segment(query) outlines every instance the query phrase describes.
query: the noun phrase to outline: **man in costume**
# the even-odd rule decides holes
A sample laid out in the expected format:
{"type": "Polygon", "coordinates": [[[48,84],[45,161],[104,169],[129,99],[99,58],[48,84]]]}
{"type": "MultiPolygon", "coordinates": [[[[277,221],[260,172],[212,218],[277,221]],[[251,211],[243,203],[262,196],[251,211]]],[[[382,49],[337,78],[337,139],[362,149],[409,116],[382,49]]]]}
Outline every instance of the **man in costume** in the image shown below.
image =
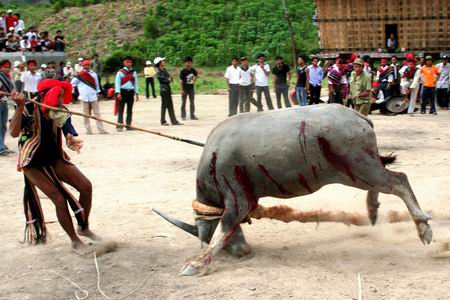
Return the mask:
{"type": "MultiPolygon", "coordinates": [[[[132,121],[134,98],[139,101],[138,91],[138,87],[137,72],[132,68],[133,62],[131,57],[125,57],[124,62],[123,60],[124,67],[118,71],[116,76],[115,83],[115,90],[116,98],[119,102],[118,113],[118,123],[123,124],[123,115],[125,106],[126,104],[127,108],[126,125],[131,125],[132,121]]],[[[117,130],[122,131],[123,127],[118,125],[117,130]]]]}
{"type": "MultiPolygon", "coordinates": [[[[89,115],[93,112],[96,117],[101,118],[99,104],[97,95],[101,92],[99,83],[98,76],[95,72],[91,70],[91,63],[88,59],[84,59],[81,63],[83,70],[78,73],[72,80],[72,85],[78,88],[79,94],[79,99],[82,103],[83,107],[83,113],[89,115]]],[[[93,134],[90,126],[90,118],[84,118],[84,123],[86,130],[86,134],[93,134]]],[[[108,133],[103,127],[102,121],[96,121],[97,127],[100,134],[106,134],[108,133]]]]}
{"type": "Polygon", "coordinates": [[[11,62],[8,60],[2,60],[0,63],[0,156],[6,156],[11,153],[12,153],[5,144],[5,138],[7,129],[8,113],[8,107],[7,100],[8,96],[4,94],[10,93],[14,90],[14,86],[10,76],[11,66],[11,62]]]}
{"type": "MultiPolygon", "coordinates": [[[[392,96],[393,96],[393,88],[394,80],[393,69],[390,65],[386,64],[388,63],[388,59],[386,58],[382,58],[381,63],[377,70],[377,76],[378,80],[380,83],[380,88],[382,91],[386,100],[392,96]]],[[[380,104],[380,113],[382,114],[389,115],[393,115],[387,110],[386,106],[386,102],[384,102],[380,104]]]]}
{"type": "MultiPolygon", "coordinates": [[[[100,240],[89,228],[89,217],[92,200],[92,186],[89,180],[80,172],[76,166],[69,162],[69,158],[62,148],[62,136],[65,135],[66,143],[70,150],[79,151],[82,146],[82,142],[76,138],[77,134],[71,123],[70,115],[63,113],[59,113],[39,106],[31,102],[26,103],[24,95],[13,92],[12,97],[17,106],[10,125],[10,132],[12,137],[19,137],[19,149],[18,170],[23,172],[25,179],[24,199],[26,222],[25,240],[31,243],[45,243],[47,235],[45,225],[45,221],[36,188],[42,191],[55,204],[57,217],[59,222],[72,241],[72,248],[81,250],[88,246],[80,240],[79,235],[95,240],[100,240]],[[63,181],[76,189],[80,194],[78,202],[64,186],[63,181]],[[68,203],[74,213],[78,223],[78,231],[75,231],[68,208],[68,203]]],[[[38,85],[38,94],[37,101],[52,106],[58,106],[70,103],[72,99],[72,87],[70,83],[50,79],[41,81],[38,85]]]]}

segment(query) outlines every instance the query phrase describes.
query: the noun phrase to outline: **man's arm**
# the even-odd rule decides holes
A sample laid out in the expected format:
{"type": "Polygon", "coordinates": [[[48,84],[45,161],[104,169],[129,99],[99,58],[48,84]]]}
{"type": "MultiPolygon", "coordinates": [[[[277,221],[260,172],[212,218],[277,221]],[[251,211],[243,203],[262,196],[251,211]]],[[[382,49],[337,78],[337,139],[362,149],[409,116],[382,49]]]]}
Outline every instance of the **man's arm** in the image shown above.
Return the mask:
{"type": "Polygon", "coordinates": [[[97,94],[101,93],[100,85],[99,84],[99,79],[97,73],[94,72],[95,76],[94,75],[96,86],[96,92],[97,94]]]}
{"type": "Polygon", "coordinates": [[[134,90],[136,95],[140,94],[139,93],[139,89],[138,78],[137,73],[135,70],[133,74],[134,80],[134,90]]]}
{"type": "Polygon", "coordinates": [[[115,93],[118,94],[120,93],[121,87],[121,81],[123,74],[121,72],[117,72],[115,80],[115,93]]]}
{"type": "Polygon", "coordinates": [[[180,77],[179,75],[180,81],[180,86],[181,94],[184,95],[184,86],[183,77],[183,73],[184,72],[180,71],[180,77]]]}
{"type": "Polygon", "coordinates": [[[20,135],[22,128],[22,118],[25,106],[25,96],[14,91],[11,96],[12,100],[16,103],[16,109],[14,114],[11,120],[9,128],[10,130],[10,135],[14,138],[18,137],[20,135]]]}
{"type": "Polygon", "coordinates": [[[292,75],[291,76],[291,71],[289,70],[287,74],[287,80],[288,86],[290,84],[292,75]]]}

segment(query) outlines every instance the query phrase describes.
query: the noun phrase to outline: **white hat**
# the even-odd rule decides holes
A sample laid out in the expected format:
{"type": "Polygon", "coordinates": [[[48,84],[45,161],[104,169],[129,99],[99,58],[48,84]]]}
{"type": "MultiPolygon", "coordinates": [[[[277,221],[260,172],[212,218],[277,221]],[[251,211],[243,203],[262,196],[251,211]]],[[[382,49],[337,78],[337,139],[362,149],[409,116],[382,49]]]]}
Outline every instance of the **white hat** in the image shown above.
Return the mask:
{"type": "Polygon", "coordinates": [[[154,65],[156,65],[162,61],[165,60],[165,57],[161,58],[162,57],[158,57],[154,59],[154,65]]]}
{"type": "Polygon", "coordinates": [[[18,61],[14,61],[13,67],[15,68],[19,66],[21,63],[18,61]]]}
{"type": "Polygon", "coordinates": [[[48,66],[45,64],[43,64],[42,63],[41,68],[46,68],[48,66]]]}
{"type": "Polygon", "coordinates": [[[8,13],[12,13],[13,12],[12,9],[8,9],[7,12],[8,13]]]}
{"type": "Polygon", "coordinates": [[[83,58],[78,58],[79,63],[80,62],[83,61],[83,58]]]}
{"type": "Polygon", "coordinates": [[[71,67],[72,65],[72,64],[69,60],[66,64],[67,67],[71,67]]]}
{"type": "Polygon", "coordinates": [[[9,27],[9,31],[14,31],[15,29],[15,27],[9,27]]]}
{"type": "Polygon", "coordinates": [[[152,65],[152,63],[149,59],[147,62],[146,60],[146,65],[152,65]]]}

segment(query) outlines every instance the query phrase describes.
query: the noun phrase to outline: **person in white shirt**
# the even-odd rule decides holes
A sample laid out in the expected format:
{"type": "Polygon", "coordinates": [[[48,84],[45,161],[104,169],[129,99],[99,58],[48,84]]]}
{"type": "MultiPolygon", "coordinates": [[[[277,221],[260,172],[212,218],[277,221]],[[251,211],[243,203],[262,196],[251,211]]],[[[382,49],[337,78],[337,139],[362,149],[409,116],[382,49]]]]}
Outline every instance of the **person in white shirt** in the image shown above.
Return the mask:
{"type": "Polygon", "coordinates": [[[76,65],[75,63],[74,70],[77,75],[80,71],[84,70],[83,69],[81,65],[82,60],[83,62],[83,58],[78,58],[78,62],[76,65]]]}
{"type": "Polygon", "coordinates": [[[63,73],[65,78],[68,79],[73,80],[71,79],[75,76],[75,72],[73,67],[72,66],[71,62],[67,62],[65,67],[63,69],[63,73]]]}
{"type": "Polygon", "coordinates": [[[262,112],[262,92],[264,94],[269,111],[274,109],[271,98],[270,93],[269,86],[269,82],[270,66],[265,63],[265,55],[260,53],[257,57],[258,63],[252,67],[252,72],[255,78],[255,83],[257,98],[258,105],[262,112]]]}
{"type": "Polygon", "coordinates": [[[21,76],[21,80],[23,83],[23,89],[24,93],[28,96],[29,99],[33,98],[38,95],[37,94],[37,86],[42,77],[36,72],[37,62],[34,60],[31,60],[27,61],[27,71],[22,74],[21,76]]]}
{"type": "Polygon", "coordinates": [[[231,62],[231,64],[226,70],[225,77],[227,81],[229,96],[229,113],[228,117],[232,116],[237,114],[238,105],[239,101],[239,93],[240,73],[241,69],[238,65],[238,58],[234,57],[231,62]]]}
{"type": "Polygon", "coordinates": [[[30,41],[29,41],[27,36],[23,36],[21,40],[20,41],[20,49],[22,52],[26,51],[30,51],[31,49],[31,45],[30,41]]]}
{"type": "Polygon", "coordinates": [[[239,112],[241,113],[250,111],[250,103],[257,107],[258,111],[263,110],[259,106],[257,102],[253,97],[253,93],[254,87],[252,71],[248,64],[248,60],[245,56],[240,59],[240,69],[239,92],[239,112]]]}
{"type": "Polygon", "coordinates": [[[7,32],[6,23],[5,17],[6,17],[4,12],[2,12],[0,16],[0,27],[3,28],[5,33],[7,32]]]}
{"type": "Polygon", "coordinates": [[[406,67],[401,74],[401,91],[405,102],[409,102],[408,107],[408,114],[413,115],[414,113],[417,97],[419,93],[419,84],[420,72],[419,67],[415,66],[416,62],[414,58],[407,61],[406,67]]]}
{"type": "Polygon", "coordinates": [[[34,35],[35,38],[39,37],[38,36],[35,30],[35,27],[31,26],[33,27],[30,27],[28,31],[25,35],[26,36],[27,36],[29,41],[31,40],[34,35]]]}
{"type": "Polygon", "coordinates": [[[443,57],[443,62],[436,65],[440,72],[439,78],[436,85],[436,96],[437,102],[440,108],[447,110],[449,109],[449,86],[450,65],[448,62],[448,56],[444,54],[443,57]]]}
{"type": "MultiPolygon", "coordinates": [[[[81,62],[82,70],[72,79],[71,83],[73,87],[77,87],[79,94],[78,99],[82,102],[83,108],[83,113],[87,115],[91,115],[92,111],[97,118],[101,118],[100,110],[97,95],[101,92],[99,84],[98,76],[95,72],[90,69],[91,63],[87,58],[81,62]]],[[[86,134],[92,134],[89,118],[84,118],[84,125],[86,129],[86,134]]],[[[103,127],[102,121],[96,121],[97,127],[100,134],[106,134],[108,133],[103,127]]]]}
{"type": "Polygon", "coordinates": [[[16,13],[15,15],[17,19],[17,21],[15,25],[15,31],[17,34],[22,33],[24,33],[25,29],[25,24],[23,20],[21,18],[20,14],[16,13]]]}

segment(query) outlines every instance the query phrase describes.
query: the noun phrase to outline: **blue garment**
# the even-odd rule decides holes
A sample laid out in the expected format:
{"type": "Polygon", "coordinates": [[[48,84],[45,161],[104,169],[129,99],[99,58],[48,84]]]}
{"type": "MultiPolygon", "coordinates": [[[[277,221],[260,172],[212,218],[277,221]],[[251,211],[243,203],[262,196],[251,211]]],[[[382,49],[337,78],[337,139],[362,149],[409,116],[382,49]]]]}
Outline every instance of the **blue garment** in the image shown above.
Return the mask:
{"type": "Polygon", "coordinates": [[[306,106],[308,105],[307,94],[305,88],[306,87],[298,86],[296,90],[297,99],[300,106],[306,106]]]}
{"type": "Polygon", "coordinates": [[[0,100],[0,152],[4,151],[8,149],[6,145],[5,144],[5,138],[7,130],[8,112],[8,106],[6,101],[4,101],[0,100]]]}
{"type": "MultiPolygon", "coordinates": [[[[121,79],[126,76],[120,71],[118,71],[115,80],[115,91],[116,93],[120,93],[120,90],[123,89],[130,90],[134,90],[135,94],[137,94],[139,93],[138,88],[138,83],[137,72],[133,70],[134,84],[130,81],[129,81],[122,85],[121,83],[121,79]]],[[[128,71],[128,68],[124,67],[123,69],[128,71]]]]}
{"type": "Polygon", "coordinates": [[[316,68],[312,65],[308,67],[309,73],[309,83],[314,86],[320,86],[323,79],[323,70],[321,67],[317,66],[316,68]]]}

